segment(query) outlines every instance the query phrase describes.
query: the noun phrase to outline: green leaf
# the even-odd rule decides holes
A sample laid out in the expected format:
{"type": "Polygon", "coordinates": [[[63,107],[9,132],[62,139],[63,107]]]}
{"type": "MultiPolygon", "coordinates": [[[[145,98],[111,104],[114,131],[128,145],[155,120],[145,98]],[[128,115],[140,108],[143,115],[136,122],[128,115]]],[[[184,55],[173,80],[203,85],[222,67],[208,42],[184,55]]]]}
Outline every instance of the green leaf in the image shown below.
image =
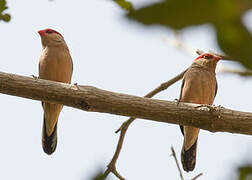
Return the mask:
{"type": "Polygon", "coordinates": [[[9,22],[11,18],[12,17],[8,14],[7,13],[3,14],[3,11],[9,8],[6,6],[6,0],[0,0],[0,20],[2,20],[6,22],[9,22]]]}
{"type": "Polygon", "coordinates": [[[10,14],[5,14],[1,16],[0,15],[0,19],[1,19],[6,22],[9,22],[11,18],[10,14]]]}
{"type": "Polygon", "coordinates": [[[219,46],[227,55],[232,57],[241,62],[245,66],[252,69],[252,37],[249,31],[243,24],[241,20],[244,13],[248,10],[252,8],[252,4],[251,0],[196,0],[192,1],[186,0],[165,0],[165,1],[149,5],[130,12],[127,15],[127,17],[145,25],[160,25],[174,29],[179,30],[191,26],[195,25],[199,25],[208,23],[213,25],[216,30],[216,34],[219,46]]]}
{"type": "Polygon", "coordinates": [[[4,0],[0,0],[0,8],[2,6],[6,6],[6,1],[4,0]]]}
{"type": "Polygon", "coordinates": [[[144,24],[147,25],[157,24],[166,26],[175,29],[181,29],[193,25],[198,25],[206,23],[214,23],[212,24],[218,23],[224,20],[228,20],[234,17],[238,17],[242,14],[241,8],[239,8],[240,3],[235,0],[203,0],[205,1],[199,0],[190,1],[186,0],[166,0],[166,1],[150,5],[131,12],[129,12],[127,16],[132,19],[144,24]]]}
{"type": "Polygon", "coordinates": [[[130,18],[146,25],[150,25],[157,24],[166,26],[175,29],[181,29],[191,25],[197,25],[209,22],[214,21],[216,8],[214,8],[215,4],[214,5],[214,0],[196,0],[192,1],[184,0],[167,0],[164,2],[158,3],[147,6],[134,11],[129,12],[127,16],[130,18]]]}
{"type": "Polygon", "coordinates": [[[5,0],[0,0],[0,13],[1,13],[5,10],[7,9],[6,2],[5,0]]]}
{"type": "Polygon", "coordinates": [[[132,11],[133,9],[133,7],[131,3],[125,0],[114,0],[114,2],[115,2],[123,9],[127,11],[132,11]]]}
{"type": "Polygon", "coordinates": [[[242,166],[244,167],[240,167],[238,168],[239,174],[239,180],[249,180],[248,177],[249,176],[251,176],[252,174],[252,167],[250,166],[242,166]]]}
{"type": "Polygon", "coordinates": [[[252,37],[250,33],[247,29],[242,23],[240,19],[235,20],[216,25],[217,39],[219,45],[222,50],[228,55],[232,57],[241,63],[248,68],[252,69],[252,37]]]}

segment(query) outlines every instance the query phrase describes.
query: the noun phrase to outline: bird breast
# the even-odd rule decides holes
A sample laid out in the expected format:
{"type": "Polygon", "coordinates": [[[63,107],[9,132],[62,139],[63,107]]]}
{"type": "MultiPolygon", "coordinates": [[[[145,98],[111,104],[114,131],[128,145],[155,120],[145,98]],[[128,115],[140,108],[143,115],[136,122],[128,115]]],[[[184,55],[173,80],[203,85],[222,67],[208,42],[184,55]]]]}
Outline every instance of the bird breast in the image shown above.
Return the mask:
{"type": "Polygon", "coordinates": [[[69,52],[67,49],[49,48],[44,48],[41,55],[39,65],[39,78],[49,80],[67,83],[71,82],[72,70],[72,60],[69,52]]]}
{"type": "Polygon", "coordinates": [[[217,82],[216,81],[215,73],[211,71],[205,70],[207,69],[193,68],[189,68],[187,72],[185,73],[184,78],[184,85],[182,90],[182,94],[181,101],[202,104],[212,104],[215,96],[216,86],[217,82]]]}

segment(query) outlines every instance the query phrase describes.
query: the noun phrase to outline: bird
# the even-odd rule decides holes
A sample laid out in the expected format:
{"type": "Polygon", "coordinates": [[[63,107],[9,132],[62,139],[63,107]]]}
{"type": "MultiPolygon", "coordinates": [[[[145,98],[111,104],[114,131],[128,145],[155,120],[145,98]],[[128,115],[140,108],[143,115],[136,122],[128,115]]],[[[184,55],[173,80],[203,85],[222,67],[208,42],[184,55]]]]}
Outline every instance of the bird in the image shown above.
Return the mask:
{"type": "MultiPolygon", "coordinates": [[[[179,102],[187,102],[191,103],[212,105],[217,92],[218,87],[215,72],[216,66],[221,57],[210,53],[203,53],[195,59],[184,75],[181,87],[179,102]]],[[[181,160],[183,168],[186,172],[193,171],[195,167],[196,161],[197,142],[200,129],[195,127],[187,126],[181,126],[180,124],[180,129],[184,137],[183,145],[181,152],[181,160]]]]}
{"type": "MultiPolygon", "coordinates": [[[[39,60],[39,79],[43,79],[48,80],[65,83],[71,83],[72,74],[73,70],[73,64],[71,56],[67,45],[65,41],[63,36],[55,30],[47,28],[49,29],[38,30],[40,36],[42,45],[42,51],[39,60]]],[[[44,110],[42,133],[42,145],[43,149],[46,154],[51,155],[55,150],[57,146],[57,125],[59,116],[63,106],[62,104],[55,104],[46,102],[42,102],[43,112],[44,110]]]]}

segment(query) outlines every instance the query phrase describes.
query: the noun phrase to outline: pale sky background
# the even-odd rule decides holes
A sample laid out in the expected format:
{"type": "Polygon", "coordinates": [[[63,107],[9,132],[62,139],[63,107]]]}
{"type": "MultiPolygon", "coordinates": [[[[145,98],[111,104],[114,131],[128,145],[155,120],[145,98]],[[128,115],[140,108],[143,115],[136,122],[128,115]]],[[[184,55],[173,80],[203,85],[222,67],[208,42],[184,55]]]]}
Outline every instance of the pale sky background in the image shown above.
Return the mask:
{"type": "MultiPolygon", "coordinates": [[[[91,85],[105,90],[142,96],[163,82],[176,75],[190,65],[194,57],[188,55],[163,41],[164,36],[173,38],[172,31],[158,27],[144,27],[123,18],[124,12],[116,4],[109,0],[88,0],[82,1],[56,0],[52,1],[42,0],[26,0],[20,1],[8,0],[9,12],[13,16],[10,23],[0,22],[0,46],[1,52],[0,71],[29,76],[38,74],[38,62],[41,51],[41,44],[39,35],[37,31],[48,27],[59,31],[64,36],[72,55],[74,66],[74,70],[72,82],[84,85],[91,85]]],[[[114,115],[96,113],[90,113],[68,107],[64,107],[59,119],[58,138],[58,145],[55,153],[49,157],[43,152],[41,144],[42,119],[43,115],[41,103],[38,101],[0,94],[0,108],[1,112],[0,129],[1,146],[0,151],[0,179],[55,180],[87,180],[98,168],[107,166],[114,152],[119,135],[113,132],[128,118],[114,115]]],[[[122,152],[117,164],[118,171],[128,180],[144,179],[148,180],[179,179],[179,174],[170,150],[173,144],[180,162],[180,152],[183,141],[183,137],[177,125],[168,124],[142,120],[137,120],[130,127],[126,137],[122,152]]],[[[188,174],[184,172],[186,179],[191,178],[201,172],[205,174],[199,179],[210,180],[221,180],[235,177],[235,167],[245,161],[251,162],[252,138],[244,135],[225,133],[212,133],[202,130],[198,142],[197,162],[195,170],[188,174]]],[[[217,74],[219,89],[214,104],[242,111],[251,111],[252,107],[251,95],[252,83],[252,78],[245,79],[234,75],[217,74]]],[[[213,29],[208,25],[187,28],[182,35],[184,42],[193,47],[205,50],[212,50],[220,52],[215,41],[213,29]]],[[[155,97],[164,100],[173,100],[179,97],[181,81],[155,97]]],[[[151,2],[147,0],[133,0],[133,4],[138,7],[143,3],[151,2]]],[[[220,65],[238,67],[235,63],[221,62],[220,65]]],[[[247,23],[252,20],[252,12],[246,16],[247,23]]],[[[115,180],[114,175],[110,175],[108,179],[115,180]]]]}

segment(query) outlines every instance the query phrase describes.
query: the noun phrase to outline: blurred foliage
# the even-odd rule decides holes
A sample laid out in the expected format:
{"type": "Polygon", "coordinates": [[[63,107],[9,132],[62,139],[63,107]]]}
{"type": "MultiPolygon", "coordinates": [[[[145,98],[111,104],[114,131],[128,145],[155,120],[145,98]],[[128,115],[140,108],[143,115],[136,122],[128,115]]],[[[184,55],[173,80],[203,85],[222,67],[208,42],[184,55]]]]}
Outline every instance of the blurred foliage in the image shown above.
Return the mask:
{"type": "Polygon", "coordinates": [[[238,168],[238,173],[239,175],[238,180],[252,180],[252,166],[248,165],[245,165],[238,168]]]}
{"type": "Polygon", "coordinates": [[[125,0],[114,0],[115,4],[116,3],[122,8],[128,11],[132,11],[133,9],[133,7],[131,3],[125,0]]]}
{"type": "Polygon", "coordinates": [[[6,13],[4,15],[3,11],[4,11],[9,8],[6,6],[6,0],[0,0],[0,22],[2,20],[6,22],[9,22],[11,18],[10,14],[6,13]]]}
{"type": "Polygon", "coordinates": [[[251,34],[242,22],[242,18],[246,11],[250,10],[252,7],[252,0],[196,0],[192,1],[184,0],[165,0],[162,2],[154,3],[138,9],[128,11],[127,17],[132,20],[139,22],[145,25],[159,25],[168,27],[176,30],[180,30],[189,26],[195,25],[199,25],[207,23],[212,24],[216,31],[216,38],[220,48],[229,56],[238,61],[248,68],[252,70],[252,38],[251,34]]]}

